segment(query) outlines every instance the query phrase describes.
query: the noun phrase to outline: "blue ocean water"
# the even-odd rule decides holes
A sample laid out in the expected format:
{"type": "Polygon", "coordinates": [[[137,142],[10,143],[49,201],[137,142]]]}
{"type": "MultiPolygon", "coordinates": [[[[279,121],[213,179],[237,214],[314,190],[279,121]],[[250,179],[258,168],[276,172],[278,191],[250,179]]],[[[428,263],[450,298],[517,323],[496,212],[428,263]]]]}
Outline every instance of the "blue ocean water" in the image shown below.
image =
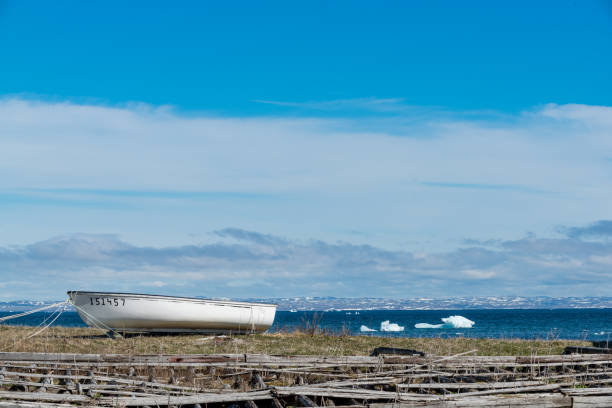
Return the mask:
{"type": "MultiPolygon", "coordinates": [[[[274,324],[270,331],[291,331],[316,326],[320,330],[331,333],[375,336],[432,337],[502,338],[511,339],[581,339],[601,341],[612,339],[612,309],[497,310],[390,310],[302,312],[277,311],[274,324]],[[472,328],[454,328],[416,329],[414,324],[421,323],[439,324],[443,322],[439,319],[454,315],[459,315],[476,322],[472,328]],[[403,330],[394,332],[381,331],[381,324],[385,320],[403,327],[403,330]],[[361,332],[362,325],[378,331],[375,332],[361,332]]],[[[50,317],[51,313],[41,312],[9,321],[2,324],[37,326],[50,317]]],[[[74,327],[84,327],[85,325],[76,312],[66,311],[53,324],[57,326],[74,327]]],[[[0,317],[10,315],[15,313],[0,312],[0,317]]]]}

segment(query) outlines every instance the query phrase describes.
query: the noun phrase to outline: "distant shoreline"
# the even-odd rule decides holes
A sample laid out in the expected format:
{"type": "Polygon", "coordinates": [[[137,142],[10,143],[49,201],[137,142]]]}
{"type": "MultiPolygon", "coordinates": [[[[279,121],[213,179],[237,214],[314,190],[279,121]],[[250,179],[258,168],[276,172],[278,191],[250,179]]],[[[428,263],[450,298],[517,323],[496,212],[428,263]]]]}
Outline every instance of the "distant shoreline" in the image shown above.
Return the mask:
{"type": "MultiPolygon", "coordinates": [[[[576,297],[520,296],[484,296],[478,297],[422,298],[395,299],[377,298],[372,297],[354,298],[319,297],[255,298],[237,298],[232,300],[278,304],[278,311],[289,311],[293,310],[313,312],[346,311],[388,311],[421,310],[521,310],[531,309],[538,310],[563,309],[612,309],[612,297],[576,297]]],[[[0,302],[0,311],[22,311],[31,309],[41,305],[56,303],[57,301],[16,300],[0,302]]]]}

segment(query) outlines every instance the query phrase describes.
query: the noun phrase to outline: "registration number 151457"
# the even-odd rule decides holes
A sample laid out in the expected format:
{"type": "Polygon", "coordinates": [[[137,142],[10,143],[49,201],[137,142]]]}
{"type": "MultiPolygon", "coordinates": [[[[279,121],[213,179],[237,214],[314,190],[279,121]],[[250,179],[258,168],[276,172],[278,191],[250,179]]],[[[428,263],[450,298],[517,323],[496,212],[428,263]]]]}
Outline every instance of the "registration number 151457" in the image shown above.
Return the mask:
{"type": "Polygon", "coordinates": [[[90,305],[112,306],[117,307],[126,305],[125,304],[125,299],[121,298],[114,298],[94,297],[90,297],[90,305]]]}

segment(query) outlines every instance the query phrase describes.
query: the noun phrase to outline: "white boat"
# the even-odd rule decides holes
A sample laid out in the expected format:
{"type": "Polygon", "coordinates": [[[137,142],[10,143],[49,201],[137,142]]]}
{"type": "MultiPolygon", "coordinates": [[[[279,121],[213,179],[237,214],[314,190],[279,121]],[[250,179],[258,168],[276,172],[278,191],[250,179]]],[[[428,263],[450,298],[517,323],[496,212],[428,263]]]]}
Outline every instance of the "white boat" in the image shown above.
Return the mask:
{"type": "Polygon", "coordinates": [[[70,300],[85,323],[93,327],[108,329],[119,332],[159,332],[170,333],[187,332],[210,333],[234,333],[263,332],[273,324],[276,310],[276,304],[254,303],[141,294],[103,292],[68,291],[70,300]]]}

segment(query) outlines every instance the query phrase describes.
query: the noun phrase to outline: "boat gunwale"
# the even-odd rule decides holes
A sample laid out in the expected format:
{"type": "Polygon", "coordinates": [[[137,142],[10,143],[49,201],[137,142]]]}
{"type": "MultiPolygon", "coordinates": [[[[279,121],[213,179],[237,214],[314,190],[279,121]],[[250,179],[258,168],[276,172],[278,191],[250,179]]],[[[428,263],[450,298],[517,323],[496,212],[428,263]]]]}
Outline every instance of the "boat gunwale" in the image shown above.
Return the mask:
{"type": "Polygon", "coordinates": [[[85,295],[89,294],[93,295],[115,296],[119,297],[124,296],[129,296],[150,299],[175,300],[182,301],[203,302],[232,305],[241,306],[254,306],[252,305],[273,307],[276,309],[279,305],[272,303],[244,302],[240,301],[224,300],[219,300],[196,298],[190,297],[176,296],[145,294],[122,292],[107,292],[85,291],[76,290],[67,292],[72,301],[72,295],[85,295]]]}

